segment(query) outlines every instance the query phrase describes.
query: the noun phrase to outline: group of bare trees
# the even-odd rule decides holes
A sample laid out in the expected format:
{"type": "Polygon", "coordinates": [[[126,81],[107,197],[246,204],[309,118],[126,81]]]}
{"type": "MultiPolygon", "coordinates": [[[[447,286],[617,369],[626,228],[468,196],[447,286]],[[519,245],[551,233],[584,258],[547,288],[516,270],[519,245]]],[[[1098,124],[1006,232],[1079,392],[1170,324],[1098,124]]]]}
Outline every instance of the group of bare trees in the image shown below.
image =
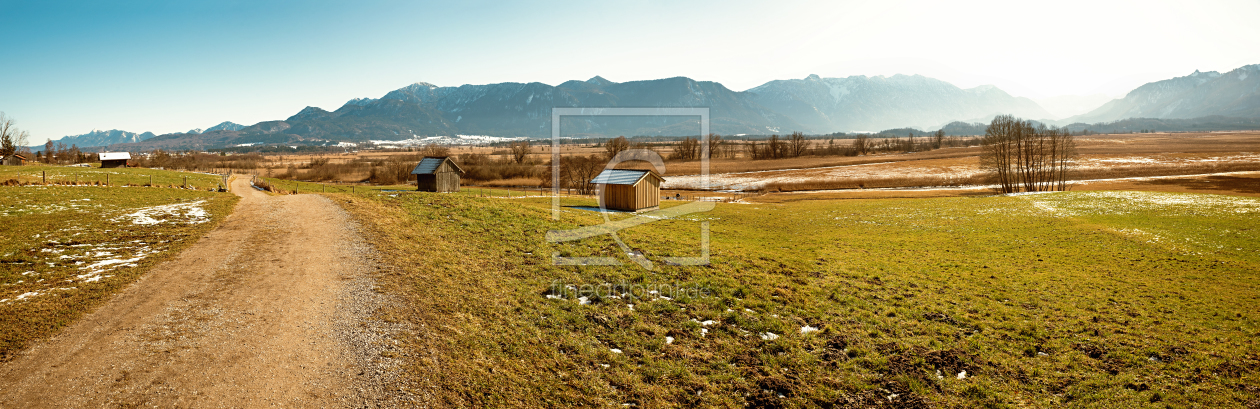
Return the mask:
{"type": "Polygon", "coordinates": [[[54,164],[76,164],[96,160],[96,154],[90,154],[82,152],[77,146],[73,144],[68,147],[63,142],[58,142],[54,144],[50,139],[44,144],[44,150],[36,154],[35,160],[39,162],[54,164]]]}
{"type": "Polygon", "coordinates": [[[760,144],[756,141],[750,141],[746,146],[747,156],[752,159],[776,159],[800,157],[810,150],[811,144],[800,131],[792,134],[782,139],[777,135],[772,135],[764,144],[760,144]]]}
{"type": "Polygon", "coordinates": [[[1068,131],[1018,119],[1008,114],[994,118],[981,141],[982,151],[980,157],[981,167],[994,175],[1003,193],[1049,191],[1065,191],[1068,173],[1073,166],[1077,155],[1074,136],[1068,131]]]}
{"type": "MultiPolygon", "coordinates": [[[[599,155],[593,154],[586,156],[581,155],[561,156],[559,166],[559,188],[575,190],[578,194],[594,194],[595,185],[590,183],[607,165],[608,159],[599,155]]],[[[543,183],[548,186],[552,181],[550,175],[543,183]]]]}
{"type": "Polygon", "coordinates": [[[15,126],[15,122],[12,118],[8,117],[2,112],[0,112],[0,157],[7,157],[24,150],[30,135],[25,131],[20,130],[15,126]]]}

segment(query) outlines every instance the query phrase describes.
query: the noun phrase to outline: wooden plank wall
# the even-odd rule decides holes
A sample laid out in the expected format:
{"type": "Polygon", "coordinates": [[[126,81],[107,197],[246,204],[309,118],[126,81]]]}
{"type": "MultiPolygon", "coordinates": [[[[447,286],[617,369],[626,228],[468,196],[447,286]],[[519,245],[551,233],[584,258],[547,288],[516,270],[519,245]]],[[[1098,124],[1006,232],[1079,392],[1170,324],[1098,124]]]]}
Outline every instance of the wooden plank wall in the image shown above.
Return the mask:
{"type": "Polygon", "coordinates": [[[460,173],[448,162],[443,162],[435,172],[435,174],[421,174],[417,175],[417,191],[440,192],[458,192],[460,189],[460,173]]]}
{"type": "Polygon", "coordinates": [[[660,180],[650,176],[640,181],[637,185],[605,185],[603,195],[600,199],[603,206],[609,209],[633,211],[660,206],[659,190],[660,180]]]}

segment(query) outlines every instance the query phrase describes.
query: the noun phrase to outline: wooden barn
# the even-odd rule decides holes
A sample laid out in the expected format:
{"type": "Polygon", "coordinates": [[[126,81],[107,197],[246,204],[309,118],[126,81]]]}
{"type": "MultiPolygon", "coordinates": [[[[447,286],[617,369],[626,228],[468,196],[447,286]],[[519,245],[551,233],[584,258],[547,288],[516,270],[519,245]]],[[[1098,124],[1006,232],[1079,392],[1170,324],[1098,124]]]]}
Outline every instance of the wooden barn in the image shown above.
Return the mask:
{"type": "Polygon", "coordinates": [[[28,159],[22,154],[18,153],[16,153],[6,156],[0,158],[0,165],[14,166],[18,166],[25,165],[25,163],[28,159]]]}
{"type": "Polygon", "coordinates": [[[438,192],[458,192],[460,188],[460,176],[465,173],[450,157],[424,157],[410,174],[416,175],[417,181],[417,191],[438,192]]]}
{"type": "Polygon", "coordinates": [[[615,210],[634,211],[651,210],[659,208],[660,200],[660,188],[663,178],[654,172],[647,170],[611,169],[613,170],[605,170],[592,180],[591,184],[602,185],[600,203],[603,208],[615,210]]]}
{"type": "Polygon", "coordinates": [[[100,168],[108,168],[127,167],[128,165],[128,161],[132,158],[128,152],[106,152],[98,154],[101,164],[100,168]]]}

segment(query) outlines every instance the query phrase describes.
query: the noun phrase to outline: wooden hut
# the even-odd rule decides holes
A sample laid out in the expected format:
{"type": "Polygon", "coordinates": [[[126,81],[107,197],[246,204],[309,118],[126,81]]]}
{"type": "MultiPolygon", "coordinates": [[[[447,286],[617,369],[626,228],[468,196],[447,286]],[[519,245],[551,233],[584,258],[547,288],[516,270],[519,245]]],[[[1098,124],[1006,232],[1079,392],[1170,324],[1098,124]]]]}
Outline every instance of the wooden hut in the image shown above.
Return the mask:
{"type": "Polygon", "coordinates": [[[25,164],[28,159],[22,154],[18,153],[14,153],[8,156],[0,157],[0,165],[15,166],[20,166],[25,164]]]}
{"type": "Polygon", "coordinates": [[[660,200],[660,187],[664,179],[654,172],[647,170],[612,169],[605,170],[592,180],[591,184],[602,185],[601,194],[599,198],[602,207],[608,209],[630,211],[652,210],[659,208],[660,200]]]}
{"type": "Polygon", "coordinates": [[[128,162],[131,158],[129,152],[107,152],[98,154],[101,164],[100,168],[108,168],[127,167],[128,162]]]}
{"type": "Polygon", "coordinates": [[[460,188],[460,178],[464,171],[452,160],[448,157],[425,157],[418,164],[411,173],[417,177],[417,191],[440,192],[458,192],[460,188]]]}

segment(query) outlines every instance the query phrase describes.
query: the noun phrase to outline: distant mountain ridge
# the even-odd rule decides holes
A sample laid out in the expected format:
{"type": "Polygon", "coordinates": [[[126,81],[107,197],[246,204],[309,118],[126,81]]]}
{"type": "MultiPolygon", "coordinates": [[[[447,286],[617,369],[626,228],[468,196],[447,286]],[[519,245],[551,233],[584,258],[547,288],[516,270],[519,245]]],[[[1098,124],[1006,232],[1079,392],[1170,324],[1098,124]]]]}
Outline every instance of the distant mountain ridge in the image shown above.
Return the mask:
{"type": "MultiPolygon", "coordinates": [[[[121,143],[137,143],[155,137],[152,132],[137,133],[118,130],[95,130],[81,135],[66,136],[52,141],[54,144],[61,143],[67,146],[76,146],[81,148],[100,147],[121,143]]],[[[42,150],[44,144],[40,143],[31,147],[37,150],[42,150]]]]}
{"type": "MultiPolygon", "coordinates": [[[[907,126],[932,127],[958,119],[982,120],[997,114],[1010,113],[1041,118],[1050,115],[1029,99],[1013,97],[991,85],[964,90],[942,81],[920,76],[824,78],[813,75],[803,80],[774,81],[747,91],[733,91],[719,83],[680,77],[618,83],[598,76],[584,81],[573,80],[554,86],[541,83],[505,83],[446,87],[419,81],[375,98],[355,98],[332,111],[310,106],[281,121],[269,121],[239,129],[233,144],[339,142],[406,139],[418,136],[455,135],[482,135],[541,138],[550,136],[551,109],[558,107],[710,107],[711,132],[722,134],[764,134],[800,131],[814,134],[907,126]]],[[[680,117],[587,117],[563,119],[562,132],[569,136],[666,135],[692,135],[699,129],[695,119],[680,117]]],[[[198,145],[210,139],[200,138],[198,145]]]]}
{"type": "Polygon", "coordinates": [[[1190,75],[1145,84],[1128,93],[1125,97],[1113,100],[1088,113],[1072,117],[1060,122],[1065,123],[1077,122],[1084,123],[1108,122],[1132,118],[1183,119],[1212,116],[1234,117],[1241,118],[1260,117],[1260,64],[1242,66],[1223,74],[1214,71],[1204,72],[1196,71],[1190,75]]]}
{"type": "Polygon", "coordinates": [[[964,90],[947,82],[918,75],[895,75],[891,77],[852,76],[845,78],[823,78],[816,75],[811,75],[802,80],[775,80],[749,90],[757,103],[793,118],[806,127],[802,131],[817,133],[840,131],[869,131],[897,127],[938,127],[955,120],[985,120],[999,114],[1012,114],[1020,117],[1039,119],[1053,116],[1031,99],[1012,96],[994,86],[987,85],[964,90]]]}
{"type": "MultiPolygon", "coordinates": [[[[157,137],[151,132],[138,133],[119,130],[94,130],[86,134],[67,136],[52,141],[55,143],[63,143],[67,146],[73,145],[82,148],[106,147],[118,144],[135,144],[157,137]]],[[[172,135],[194,134],[209,133],[215,131],[239,131],[246,126],[226,121],[202,131],[199,127],[182,134],[167,134],[172,135]]],[[[41,150],[44,144],[31,145],[35,151],[41,150]]]]}
{"type": "MultiPolygon", "coordinates": [[[[1194,130],[1219,125],[1231,129],[1251,123],[1246,118],[1260,117],[1260,103],[1256,89],[1260,81],[1260,66],[1252,65],[1223,74],[1208,72],[1147,84],[1086,114],[1061,121],[1033,100],[1013,96],[992,85],[963,89],[944,81],[916,75],[828,78],[812,75],[803,79],[771,81],[746,91],[733,91],[719,83],[680,77],[618,83],[598,76],[584,81],[571,80],[555,86],[539,83],[505,83],[448,87],[419,82],[388,92],[379,98],[355,98],[332,111],[310,106],[283,120],[267,121],[244,127],[226,122],[200,133],[171,134],[117,146],[121,149],[206,149],[264,144],[325,145],[343,142],[396,141],[427,136],[485,135],[505,137],[547,138],[551,133],[551,110],[556,107],[710,107],[711,131],[723,135],[787,133],[798,131],[813,134],[907,128],[936,129],[956,122],[967,125],[955,130],[961,133],[1002,113],[1052,124],[1107,123],[1134,117],[1161,119],[1217,116],[1200,122],[1160,122],[1160,126],[1194,130]]],[[[565,136],[584,137],[693,135],[699,130],[694,117],[572,117],[562,119],[561,130],[565,136]]],[[[1118,129],[1144,122],[1127,122],[1118,129]]]]}

